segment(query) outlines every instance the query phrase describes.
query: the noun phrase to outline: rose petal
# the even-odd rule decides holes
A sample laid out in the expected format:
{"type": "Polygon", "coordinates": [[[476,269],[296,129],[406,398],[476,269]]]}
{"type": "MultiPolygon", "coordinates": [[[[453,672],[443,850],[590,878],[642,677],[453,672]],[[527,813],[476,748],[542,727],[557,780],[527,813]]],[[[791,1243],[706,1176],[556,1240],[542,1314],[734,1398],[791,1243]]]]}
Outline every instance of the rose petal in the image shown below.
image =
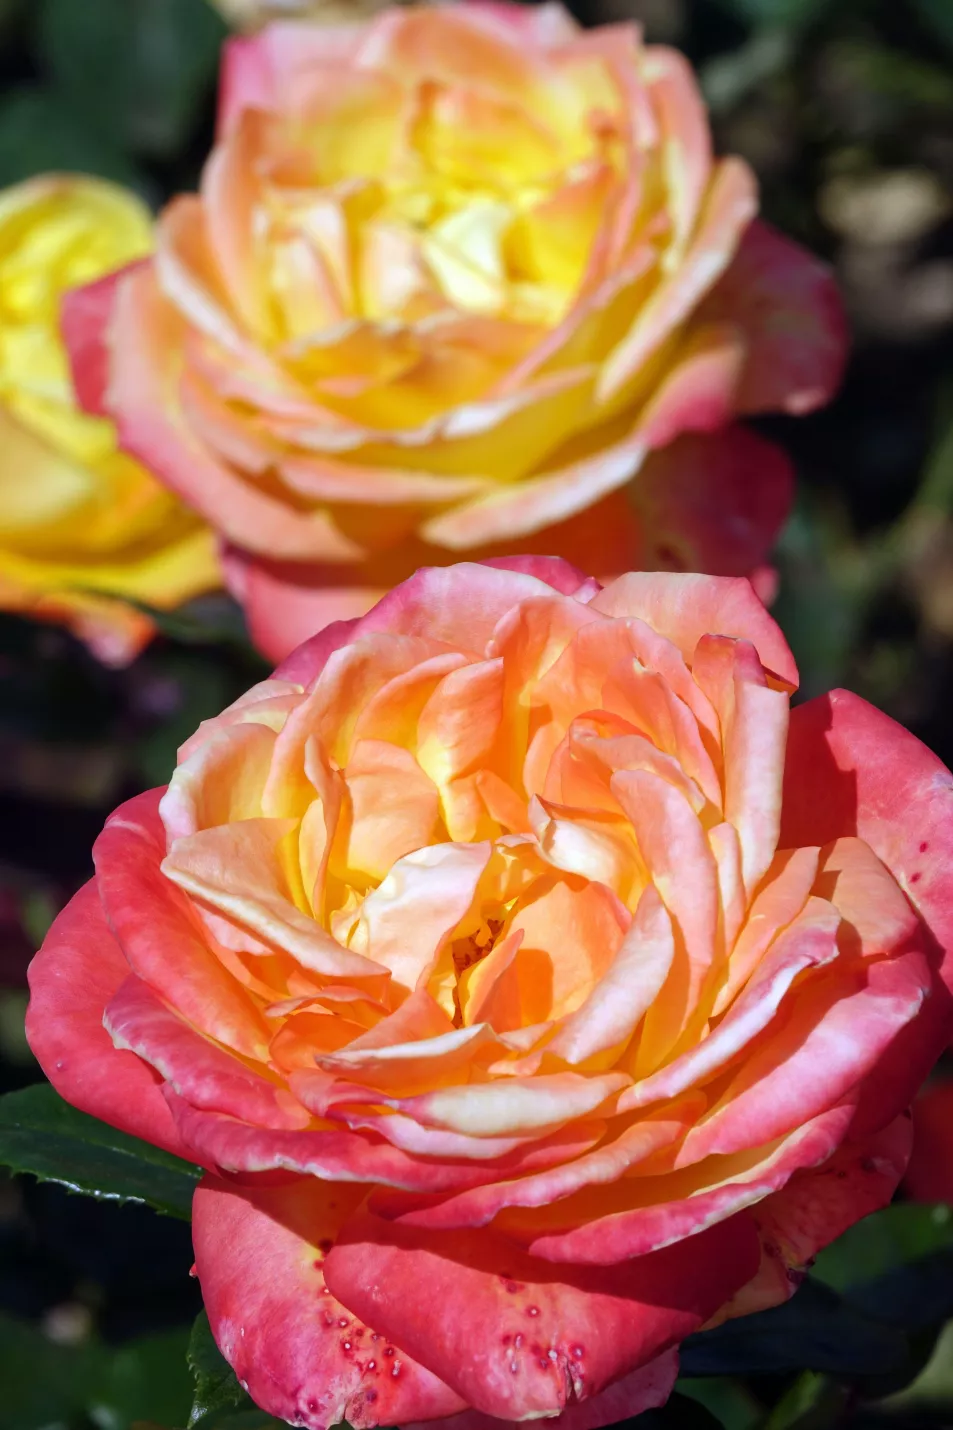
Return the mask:
{"type": "Polygon", "coordinates": [[[765,668],[794,689],[798,684],[797,669],[783,635],[746,579],[669,573],[630,572],[607,585],[589,604],[592,609],[612,617],[637,617],[674,643],[690,665],[700,638],[709,632],[744,639],[753,643],[765,668]]]}
{"type": "Polygon", "coordinates": [[[948,989],[953,980],[953,886],[948,873],[953,864],[953,821],[953,776],[923,744],[885,715],[848,691],[834,691],[792,711],[786,770],[781,840],[786,845],[814,842],[826,843],[846,834],[863,838],[893,874],[924,922],[935,970],[932,994],[919,1018],[882,1056],[876,1078],[870,1079],[870,1128],[883,1126],[906,1108],[935,1060],[936,1048],[949,1040],[951,1005],[948,989]]]}
{"type": "Polygon", "coordinates": [[[558,1413],[572,1400],[595,1395],[621,1375],[652,1360],[698,1325],[756,1266],[756,1240],[751,1225],[740,1221],[622,1268],[593,1272],[554,1273],[491,1232],[424,1233],[363,1214],[348,1221],[324,1267],[332,1293],[386,1334],[400,1326],[401,1342],[477,1409],[506,1420],[558,1413]]]}
{"type": "Polygon", "coordinates": [[[142,980],[130,975],[107,1003],[102,1021],[116,1048],[130,1050],[152,1066],[184,1097],[196,1107],[228,1113],[258,1125],[279,1128],[305,1128],[311,1117],[287,1091],[252,1072],[240,1061],[199,1036],[161,1002],[142,980]]]}
{"type": "Polygon", "coordinates": [[[162,790],[154,790],[126,802],[109,819],[93,850],[98,886],[110,928],[118,940],[132,970],[196,1028],[242,1054],[256,1058],[267,1057],[267,1033],[252,1000],[225,969],[208,945],[207,936],[185,896],[161,874],[159,866],[165,852],[165,832],[157,812],[162,790]],[[142,919],[142,909],[149,909],[149,919],[142,919]]]}
{"type": "Polygon", "coordinates": [[[345,1420],[357,1429],[452,1414],[466,1402],[392,1343],[358,1320],[327,1290],[322,1269],[329,1247],[360,1202],[361,1192],[304,1178],[272,1189],[237,1189],[208,1176],[196,1191],[193,1222],[196,1268],[212,1330],[220,1349],[257,1404],[268,1413],[313,1430],[324,1430],[345,1420]]]}
{"type": "Polygon", "coordinates": [[[102,1024],[103,1009],[129,974],[129,966],[106,921],[95,880],[88,881],[53,923],[29,970],[30,1000],[26,1017],[27,1039],[44,1072],[61,1095],[80,1110],[177,1155],[195,1160],[177,1131],[161,1092],[159,1075],[131,1053],[117,1051],[102,1024]]]}
{"type": "Polygon", "coordinates": [[[727,321],[737,325],[746,340],[747,358],[738,396],[739,410],[748,413],[781,410],[802,415],[829,401],[840,383],[847,354],[848,340],[844,311],[833,276],[827,266],[761,220],[754,220],[746,229],[733,262],[699,310],[697,321],[727,321]]]}

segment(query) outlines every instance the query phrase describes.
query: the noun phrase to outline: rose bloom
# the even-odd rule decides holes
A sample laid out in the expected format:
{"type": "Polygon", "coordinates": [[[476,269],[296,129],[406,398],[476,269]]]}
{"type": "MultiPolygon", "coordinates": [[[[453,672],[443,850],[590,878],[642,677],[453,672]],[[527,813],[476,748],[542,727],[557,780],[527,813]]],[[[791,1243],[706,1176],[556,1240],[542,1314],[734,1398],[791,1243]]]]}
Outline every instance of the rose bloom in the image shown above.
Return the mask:
{"type": "Polygon", "coordinates": [[[153,632],[146,615],[108,596],[129,598],[166,608],[221,583],[212,534],[130,456],[118,451],[113,423],[78,411],[58,326],[62,293],[150,252],[152,221],[137,197],[102,180],[71,176],[41,176],[0,193],[0,608],[66,624],[106,662],[119,665],[132,657],[153,632]]]}
{"type": "Polygon", "coordinates": [[[953,936],[953,778],[920,742],[860,699],[842,691],[788,711],[797,672],[783,637],[744,578],[632,573],[603,588],[562,562],[537,558],[508,569],[467,563],[420,571],[363,618],[329,627],[185,744],[170,785],[123,804],[95,845],[96,875],[58,918],[32,967],[28,1038],[55,1086],[75,1105],[207,1167],[194,1201],[195,1263],[216,1341],[251,1394],[268,1412],[307,1427],[443,1421],[463,1429],[556,1414],[576,1430],[617,1421],[665,1400],[677,1372],[677,1343],[706,1323],[784,1301],[818,1248],[892,1196],[909,1154],[908,1102],[951,1031],[943,974],[953,936]]]}
{"type": "Polygon", "coordinates": [[[363,25],[277,24],[225,51],[218,137],[197,196],[177,197],[159,221],[155,262],[110,282],[75,324],[77,380],[91,407],[114,414],[125,446],[215,525],[233,547],[229,575],[260,648],[276,660],[329,621],[359,614],[417,567],[512,550],[557,553],[606,575],[640,567],[746,574],[761,566],[790,506],[791,474],[783,453],[734,422],[742,413],[809,411],[832,393],[845,352],[841,311],[827,269],[757,219],[756,179],[741,159],[713,160],[708,123],[691,69],[676,51],[644,45],[632,24],[582,32],[558,5],[392,9],[363,25]]]}

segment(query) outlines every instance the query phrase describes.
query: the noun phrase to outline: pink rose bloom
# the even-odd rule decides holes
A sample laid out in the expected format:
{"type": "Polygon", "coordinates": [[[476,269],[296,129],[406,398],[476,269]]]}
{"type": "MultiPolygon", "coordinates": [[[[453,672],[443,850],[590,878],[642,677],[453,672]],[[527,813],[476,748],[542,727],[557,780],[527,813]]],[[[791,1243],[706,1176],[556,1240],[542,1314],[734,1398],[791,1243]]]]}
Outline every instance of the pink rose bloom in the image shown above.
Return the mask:
{"type": "Polygon", "coordinates": [[[677,51],[643,44],[633,24],[582,31],[561,7],[493,4],[397,9],[352,25],[277,24],[226,49],[217,140],[197,195],[177,197],[158,222],[155,258],[76,295],[64,325],[82,401],[116,419],[123,445],[209,521],[230,547],[229,576],[260,649],[277,660],[329,621],[359,615],[417,568],[505,552],[559,553],[605,578],[636,567],[747,574],[762,566],[790,506],[791,472],[784,453],[737,423],[746,414],[809,411],[828,399],[840,378],[846,345],[841,309],[827,268],[757,218],[756,178],[741,159],[714,159],[708,122],[693,73],[677,51]]]}
{"type": "Polygon", "coordinates": [[[797,671],[781,633],[744,579],[639,572],[602,586],[554,558],[420,570],[363,618],[329,627],[185,744],[169,786],[129,800],[109,821],[95,848],[96,875],[57,920],[32,966],[28,1037],[52,1083],[75,1105],[207,1167],[193,1204],[196,1267],[216,1341],[251,1394],[267,1412],[315,1430],[438,1421],[462,1430],[541,1417],[589,1430],[663,1403],[676,1377],[678,1342],[706,1324],[785,1301],[817,1249],[892,1196],[910,1154],[909,1102],[950,1034],[949,977],[953,924],[953,776],[915,738],[857,697],[840,691],[789,711],[797,671]]]}

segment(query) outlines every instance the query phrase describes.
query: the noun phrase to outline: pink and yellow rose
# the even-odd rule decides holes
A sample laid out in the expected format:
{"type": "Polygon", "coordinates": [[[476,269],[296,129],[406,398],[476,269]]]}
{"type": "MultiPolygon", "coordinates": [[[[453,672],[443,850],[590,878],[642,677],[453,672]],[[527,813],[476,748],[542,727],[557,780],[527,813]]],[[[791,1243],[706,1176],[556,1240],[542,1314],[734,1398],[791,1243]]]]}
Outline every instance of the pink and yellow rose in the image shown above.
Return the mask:
{"type": "Polygon", "coordinates": [[[467,1430],[544,1416],[590,1430],[664,1401],[676,1375],[678,1342],[704,1324],[784,1301],[817,1249],[892,1196],[910,1153],[909,1101],[950,1034],[950,952],[953,945],[953,777],[913,736],[843,690],[789,710],[798,673],[781,633],[744,579],[628,573],[603,588],[560,560],[527,559],[421,570],[363,618],[329,627],[186,743],[169,786],[128,801],[109,821],[95,849],[96,875],[57,920],[31,969],[30,1043],[57,1089],[82,1109],[205,1165],[193,1206],[196,1265],[216,1341],[253,1397],[271,1414],[317,1430],[345,1419],[358,1428],[432,1421],[467,1430]]]}
{"type": "Polygon", "coordinates": [[[65,292],[152,251],[152,219],[135,195],[96,178],[43,175],[0,193],[0,608],[67,625],[110,665],[126,663],[153,633],[152,621],[123,598],[162,608],[175,605],[221,583],[213,533],[131,457],[118,449],[113,422],[79,411],[59,330],[60,301],[65,292]]]}
{"type": "Polygon", "coordinates": [[[502,551],[556,552],[606,576],[636,567],[748,574],[763,563],[789,507],[791,481],[786,457],[735,419],[767,411],[807,412],[830,397],[845,355],[842,315],[827,268],[759,220],[755,176],[741,159],[714,160],[707,117],[691,70],[677,51],[643,44],[632,24],[583,32],[560,6],[475,5],[390,10],[364,24],[278,24],[226,48],[218,136],[197,196],[178,197],[159,220],[155,259],[108,282],[72,323],[76,378],[90,408],[115,416],[123,444],[215,526],[232,546],[230,579],[262,649],[277,659],[328,621],[360,614],[417,567],[502,551]]]}

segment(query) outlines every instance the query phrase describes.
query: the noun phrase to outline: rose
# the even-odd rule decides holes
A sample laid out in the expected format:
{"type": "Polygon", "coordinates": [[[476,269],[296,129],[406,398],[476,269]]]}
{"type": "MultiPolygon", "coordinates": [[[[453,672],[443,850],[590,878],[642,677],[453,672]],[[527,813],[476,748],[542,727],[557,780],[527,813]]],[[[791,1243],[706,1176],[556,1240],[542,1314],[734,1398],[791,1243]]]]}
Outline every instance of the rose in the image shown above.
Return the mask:
{"type": "Polygon", "coordinates": [[[155,262],[110,283],[77,331],[98,354],[108,337],[109,363],[89,378],[83,343],[73,359],[84,388],[107,403],[125,445],[217,527],[234,547],[230,578],[260,647],[276,660],[329,620],[359,614],[417,567],[506,551],[556,552],[604,575],[641,567],[747,574],[763,562],[790,504],[790,467],[780,451],[734,423],[737,415],[780,409],[802,413],[827,399],[839,378],[845,346],[840,308],[827,269],[758,220],[754,176],[740,159],[712,160],[707,120],[688,64],[673,50],[643,46],[633,25],[581,31],[558,5],[394,9],[361,26],[277,25],[226,49],[219,135],[197,196],[176,198],[159,222],[155,262]]]}
{"type": "Polygon", "coordinates": [[[677,1342],[704,1323],[785,1300],[815,1250],[892,1196],[909,1154],[908,1102],[950,1033],[948,952],[953,941],[953,778],[915,738],[857,697],[838,691],[788,712],[796,671],[783,637],[745,580],[642,572],[601,587],[561,561],[522,559],[513,569],[466,564],[419,572],[362,619],[329,627],[185,744],[170,785],[123,804],[95,846],[96,875],[58,919],[31,968],[30,1043],[55,1086],[77,1106],[207,1166],[193,1206],[196,1265],[215,1338],[251,1394],[268,1412],[305,1426],[401,1424],[476,1411],[505,1420],[558,1413],[580,1430],[621,1419],[665,1398],[675,1375],[677,1342]]]}
{"type": "Polygon", "coordinates": [[[129,456],[117,451],[114,425],[78,411],[58,330],[59,301],[65,289],[94,280],[120,263],[145,256],[151,248],[151,218],[136,196],[101,180],[64,176],[41,176],[0,193],[0,428],[3,474],[0,484],[0,607],[67,624],[106,662],[119,665],[132,657],[153,631],[150,619],[115,596],[166,608],[220,583],[212,534],[129,456]]]}

